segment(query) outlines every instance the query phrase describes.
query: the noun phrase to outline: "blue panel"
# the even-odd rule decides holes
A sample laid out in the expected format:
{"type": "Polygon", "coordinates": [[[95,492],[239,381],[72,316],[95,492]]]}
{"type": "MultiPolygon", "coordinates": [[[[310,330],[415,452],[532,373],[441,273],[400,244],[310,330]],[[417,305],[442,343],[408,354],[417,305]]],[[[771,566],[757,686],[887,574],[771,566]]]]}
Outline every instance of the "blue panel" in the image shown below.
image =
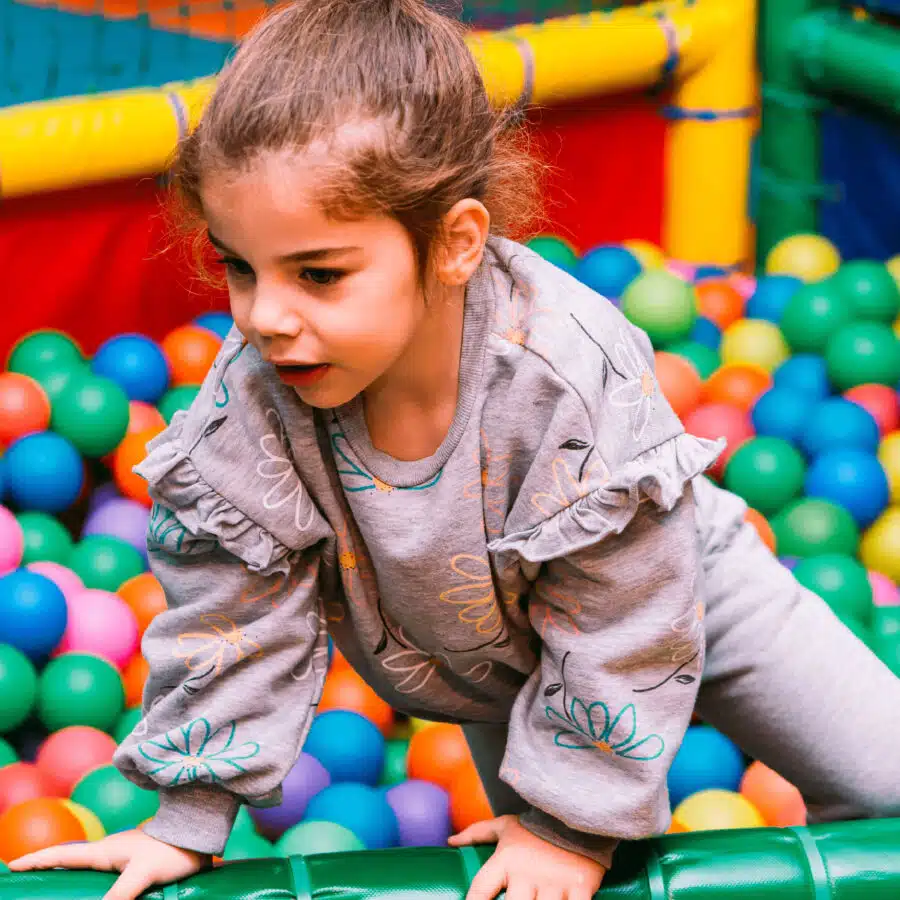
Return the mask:
{"type": "Polygon", "coordinates": [[[822,115],[822,179],[826,186],[832,186],[834,195],[821,202],[820,231],[836,243],[844,259],[863,258],[886,259],[900,252],[900,151],[900,124],[881,120],[841,110],[833,110],[822,115]]]}

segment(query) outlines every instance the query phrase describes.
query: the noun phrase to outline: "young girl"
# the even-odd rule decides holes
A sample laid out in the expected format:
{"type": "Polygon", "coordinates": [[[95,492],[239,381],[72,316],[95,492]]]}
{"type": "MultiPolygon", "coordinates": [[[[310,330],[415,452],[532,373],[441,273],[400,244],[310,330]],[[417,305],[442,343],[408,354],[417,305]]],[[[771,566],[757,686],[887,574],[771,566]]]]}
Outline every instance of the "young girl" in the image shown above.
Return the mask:
{"type": "Polygon", "coordinates": [[[151,664],[142,720],[114,758],[129,780],[160,792],[160,811],[143,829],[22,857],[12,869],[88,866],[122,871],[108,898],[130,900],[149,885],[187,876],[222,851],[240,804],[277,805],[282,781],[301,751],[326,676],[327,634],[382,697],[410,715],[464,724],[497,817],[454,837],[453,844],[496,840],[498,849],[473,883],[470,898],[488,900],[504,889],[511,900],[589,900],[610,863],[616,842],[664,832],[670,818],[665,776],[695,710],[836,815],[900,814],[900,682],[768,552],[744,520],[744,504],[701,476],[722,448],[687,435],[658,390],[649,341],[606,300],[495,230],[519,217],[530,180],[507,117],[494,112],[458,26],[417,0],[300,0],[274,13],[245,41],[225,71],[198,129],[182,142],[174,178],[182,196],[203,221],[225,268],[236,325],[192,408],[155,441],[140,469],[155,501],[149,539],[153,567],[171,607],[148,628],[142,649],[151,664]]]}

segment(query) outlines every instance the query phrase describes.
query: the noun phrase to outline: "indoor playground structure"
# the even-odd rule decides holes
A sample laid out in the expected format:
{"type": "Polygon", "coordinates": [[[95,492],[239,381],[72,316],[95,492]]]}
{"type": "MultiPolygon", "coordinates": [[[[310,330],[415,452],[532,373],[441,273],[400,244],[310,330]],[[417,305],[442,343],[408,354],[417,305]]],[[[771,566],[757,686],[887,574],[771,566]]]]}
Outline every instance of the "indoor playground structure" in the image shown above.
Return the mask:
{"type": "MultiPolygon", "coordinates": [[[[530,247],[609,299],[650,336],[656,353],[656,383],[691,433],[727,439],[727,449],[708,475],[748,502],[747,518],[779,559],[900,677],[900,137],[900,0],[663,0],[647,3],[564,0],[470,0],[458,12],[475,27],[468,40],[495,103],[521,105],[537,152],[550,163],[542,233],[520,236],[530,247]]],[[[267,11],[264,0],[0,0],[0,239],[4,312],[0,332],[0,900],[101,899],[113,876],[96,872],[5,873],[4,862],[53,843],[86,840],[137,827],[156,813],[157,795],[129,783],[111,764],[114,748],[137,725],[147,669],[139,641],[166,598],[147,566],[148,494],[131,469],[177,411],[189,407],[232,324],[223,290],[197,278],[187,247],[174,240],[165,212],[165,167],[180,137],[195,124],[234,42],[267,11]]],[[[447,836],[491,813],[460,728],[403,717],[381,699],[331,646],[329,672],[317,715],[277,808],[243,809],[214,869],[146,895],[150,900],[241,900],[290,897],[392,898],[422,890],[461,900],[490,848],[449,849],[447,836]]],[[[800,791],[699,719],[692,723],[667,779],[674,817],[668,834],[622,847],[600,893],[606,900],[885,900],[900,895],[900,819],[810,825],[800,791]]],[[[188,734],[178,753],[202,763],[208,741],[188,734]]],[[[196,635],[201,659],[228,637],[196,635]]]]}

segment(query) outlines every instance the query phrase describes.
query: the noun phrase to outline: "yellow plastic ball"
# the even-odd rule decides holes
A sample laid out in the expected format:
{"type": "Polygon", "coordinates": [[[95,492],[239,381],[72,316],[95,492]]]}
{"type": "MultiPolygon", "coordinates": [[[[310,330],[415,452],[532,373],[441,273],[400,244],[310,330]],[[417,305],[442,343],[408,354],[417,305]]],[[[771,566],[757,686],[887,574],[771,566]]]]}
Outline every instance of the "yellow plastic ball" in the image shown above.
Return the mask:
{"type": "Polygon", "coordinates": [[[805,282],[816,282],[828,277],[838,270],[841,260],[838,250],[826,237],[814,234],[795,234],[780,241],[770,252],[767,258],[765,269],[768,274],[778,274],[794,276],[805,282]]]}
{"type": "Polygon", "coordinates": [[[882,441],[878,450],[878,458],[886,474],[890,488],[890,503],[895,504],[900,504],[900,431],[894,431],[886,436],[882,441]]]}
{"type": "Polygon", "coordinates": [[[68,799],[61,799],[61,803],[65,805],[79,821],[83,828],[88,841],[94,841],[102,839],[106,836],[106,831],[100,820],[93,811],[82,805],[68,799]]]}
{"type": "Polygon", "coordinates": [[[744,319],[733,323],[724,332],[721,343],[720,352],[722,364],[755,365],[771,373],[790,356],[790,350],[778,326],[771,322],[762,320],[744,319]]]}
{"type": "Polygon", "coordinates": [[[900,288],[900,253],[891,258],[885,263],[886,267],[900,288]]]}
{"type": "Polygon", "coordinates": [[[411,717],[409,721],[411,736],[421,731],[439,724],[441,723],[411,717]]]}
{"type": "Polygon", "coordinates": [[[863,536],[860,545],[860,559],[868,569],[883,573],[896,583],[900,583],[900,506],[891,506],[870,526],[863,536]]]}
{"type": "Polygon", "coordinates": [[[664,266],[666,259],[665,255],[659,247],[648,241],[640,239],[630,239],[622,242],[622,246],[634,255],[638,261],[645,270],[660,269],[664,266]]]}
{"type": "Polygon", "coordinates": [[[765,821],[755,806],[740,794],[726,790],[712,789],[699,792],[685,799],[674,811],[674,817],[690,832],[698,831],[765,827],[765,821]]]}

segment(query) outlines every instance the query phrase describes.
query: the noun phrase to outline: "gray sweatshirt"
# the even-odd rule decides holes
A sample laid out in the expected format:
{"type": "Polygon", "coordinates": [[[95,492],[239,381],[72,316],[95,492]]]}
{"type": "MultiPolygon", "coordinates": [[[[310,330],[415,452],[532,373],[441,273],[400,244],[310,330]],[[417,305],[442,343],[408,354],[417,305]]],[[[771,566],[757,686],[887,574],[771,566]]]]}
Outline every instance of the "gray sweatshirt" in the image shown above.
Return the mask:
{"type": "Polygon", "coordinates": [[[326,678],[328,632],[349,661],[385,700],[410,715],[451,722],[509,722],[509,737],[500,777],[530,804],[522,823],[539,836],[608,864],[615,842],[664,832],[669,822],[666,774],[690,720],[704,660],[702,604],[697,601],[698,544],[692,480],[716,458],[720,446],[685,434],[654,379],[651,344],[610,303],[521,245],[493,237],[467,290],[457,409],[450,430],[433,457],[401,462],[372,447],[360,398],[332,411],[306,407],[236,331],[229,336],[194,405],[155,440],[138,471],[147,479],[154,504],[149,537],[151,569],[165,588],[169,608],[148,627],[142,646],[150,667],[141,722],[116,752],[115,763],[128,779],[160,792],[160,809],[145,831],[166,842],[211,854],[221,852],[240,804],[268,805],[280,803],[280,785],[301,750],[326,678]]]}

